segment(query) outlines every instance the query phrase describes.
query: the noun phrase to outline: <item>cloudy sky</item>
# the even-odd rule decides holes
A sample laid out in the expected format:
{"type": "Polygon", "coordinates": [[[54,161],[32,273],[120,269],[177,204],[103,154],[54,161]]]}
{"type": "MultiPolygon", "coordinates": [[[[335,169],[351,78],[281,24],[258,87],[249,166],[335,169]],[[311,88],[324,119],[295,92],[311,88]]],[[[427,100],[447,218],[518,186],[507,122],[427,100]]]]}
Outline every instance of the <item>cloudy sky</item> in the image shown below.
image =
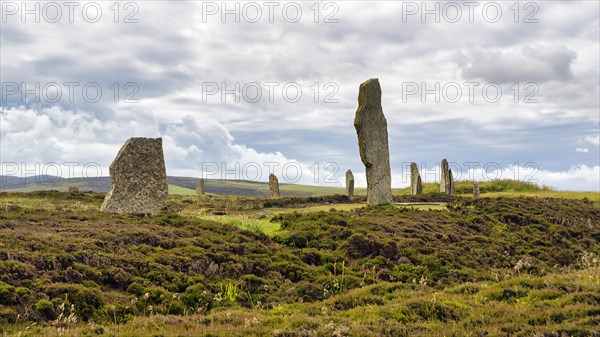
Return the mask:
{"type": "Polygon", "coordinates": [[[1,79],[0,158],[4,174],[23,176],[35,173],[63,175],[108,175],[108,167],[124,140],[130,137],[162,137],[168,175],[267,181],[268,170],[274,170],[284,182],[340,186],[343,172],[351,168],[360,184],[364,185],[364,167],[360,161],[353,122],[360,82],[378,77],[383,91],[382,104],[388,123],[394,187],[408,186],[406,165],[417,161],[427,182],[437,180],[436,165],[445,157],[460,179],[506,178],[533,181],[564,190],[600,190],[600,58],[599,5],[598,1],[496,2],[393,2],[389,1],[289,2],[222,2],[176,1],[16,2],[1,0],[0,75],[1,79]]]}

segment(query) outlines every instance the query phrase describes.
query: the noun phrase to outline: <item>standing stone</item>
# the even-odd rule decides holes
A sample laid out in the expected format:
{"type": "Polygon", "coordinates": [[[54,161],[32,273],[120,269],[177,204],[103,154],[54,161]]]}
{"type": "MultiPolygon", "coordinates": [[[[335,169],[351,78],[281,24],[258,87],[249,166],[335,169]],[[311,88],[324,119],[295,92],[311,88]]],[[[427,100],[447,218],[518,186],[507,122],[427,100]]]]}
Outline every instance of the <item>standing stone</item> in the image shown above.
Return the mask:
{"type": "Polygon", "coordinates": [[[450,189],[449,172],[449,167],[447,159],[443,159],[441,163],[441,170],[440,181],[439,192],[449,194],[450,189]]]}
{"type": "Polygon", "coordinates": [[[354,177],[352,172],[350,171],[352,170],[348,170],[345,175],[346,189],[346,194],[350,199],[353,197],[354,193],[354,177]]]}
{"type": "Polygon", "coordinates": [[[355,115],[354,124],[357,133],[360,156],[363,163],[366,169],[367,191],[367,201],[369,205],[374,205],[387,204],[392,202],[391,178],[389,156],[387,124],[381,105],[381,89],[378,79],[370,79],[360,84],[358,99],[358,108],[355,115]]]}
{"type": "Polygon", "coordinates": [[[417,164],[413,162],[410,166],[411,170],[411,195],[419,195],[423,193],[422,187],[422,183],[420,175],[417,164]]]}
{"type": "Polygon", "coordinates": [[[162,138],[129,138],[121,148],[111,165],[109,171],[112,183],[111,189],[106,196],[101,207],[101,211],[115,213],[150,214],[155,215],[159,213],[166,203],[168,192],[168,185],[162,145],[162,138]]]}
{"type": "Polygon", "coordinates": [[[198,180],[196,184],[196,194],[200,196],[201,195],[205,195],[205,180],[202,178],[198,180]]]}
{"type": "Polygon", "coordinates": [[[454,195],[454,182],[452,173],[451,169],[449,170],[448,171],[448,179],[447,192],[445,192],[449,195],[454,195]]]}
{"type": "Polygon", "coordinates": [[[269,176],[269,186],[270,194],[271,198],[279,198],[280,196],[280,192],[279,188],[278,179],[272,172],[269,176]]]}
{"type": "Polygon", "coordinates": [[[474,181],[473,188],[473,197],[475,198],[479,198],[480,196],[480,190],[477,181],[474,181]]]}

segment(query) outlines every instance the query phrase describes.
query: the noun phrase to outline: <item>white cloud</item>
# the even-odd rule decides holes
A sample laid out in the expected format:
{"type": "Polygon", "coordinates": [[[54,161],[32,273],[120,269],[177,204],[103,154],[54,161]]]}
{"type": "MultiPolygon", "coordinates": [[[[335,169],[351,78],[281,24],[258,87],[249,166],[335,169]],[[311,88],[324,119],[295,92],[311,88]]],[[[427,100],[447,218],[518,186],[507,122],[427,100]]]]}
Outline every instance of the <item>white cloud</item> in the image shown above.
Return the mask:
{"type": "Polygon", "coordinates": [[[586,165],[578,165],[570,168],[569,170],[556,172],[542,170],[539,173],[538,177],[540,184],[546,185],[561,190],[568,190],[591,191],[600,192],[600,166],[596,166],[590,167],[586,165]]]}
{"type": "MultiPolygon", "coordinates": [[[[238,143],[224,125],[214,120],[200,120],[190,116],[184,117],[180,123],[161,124],[146,115],[136,121],[123,122],[98,120],[89,112],[60,109],[56,107],[43,109],[39,111],[21,107],[4,110],[0,115],[2,162],[13,170],[15,162],[21,171],[13,174],[36,174],[56,174],[55,164],[46,172],[41,171],[48,165],[55,163],[62,167],[62,176],[69,177],[74,172],[69,170],[69,163],[77,163],[74,174],[81,177],[84,165],[92,163],[101,168],[103,175],[107,175],[109,166],[121,145],[130,136],[163,137],[163,144],[168,174],[173,175],[261,181],[266,181],[271,170],[279,177],[280,183],[292,183],[333,186],[343,186],[343,167],[324,167],[323,163],[317,167],[288,157],[280,152],[262,152],[238,143]],[[333,176],[328,173],[337,170],[333,176]]],[[[600,166],[576,165],[565,171],[540,170],[538,166],[518,166],[501,168],[496,164],[487,166],[487,171],[480,167],[469,169],[451,164],[456,180],[473,180],[514,179],[532,182],[563,190],[598,190],[600,185],[600,166]]],[[[409,170],[393,170],[392,181],[394,187],[405,187],[409,185],[409,170]]],[[[439,167],[420,167],[422,179],[426,182],[435,182],[439,180],[439,167]]],[[[366,186],[364,171],[354,172],[357,187],[366,186]]]]}
{"type": "Polygon", "coordinates": [[[589,149],[587,148],[582,148],[578,147],[574,150],[577,152],[584,153],[588,153],[589,151],[589,149]]]}
{"type": "Polygon", "coordinates": [[[473,50],[465,55],[460,64],[465,79],[481,79],[491,82],[509,83],[518,82],[542,82],[556,80],[568,80],[572,78],[572,65],[578,56],[576,52],[563,45],[533,45],[519,48],[515,50],[510,49],[506,50],[488,49],[473,50]]]}
{"type": "MultiPolygon", "coordinates": [[[[104,175],[108,175],[108,168],[124,141],[130,137],[163,137],[163,146],[168,174],[213,178],[267,181],[269,173],[274,172],[283,183],[325,184],[325,180],[319,179],[315,180],[317,169],[294,159],[290,159],[280,152],[264,153],[237,143],[224,125],[214,120],[197,120],[189,116],[184,117],[181,123],[176,123],[161,125],[152,119],[143,118],[137,121],[124,122],[108,121],[101,121],[86,111],[61,110],[56,107],[43,109],[39,111],[20,107],[5,110],[0,115],[2,161],[12,175],[40,175],[44,174],[59,175],[65,177],[82,176],[82,169],[92,164],[96,167],[100,167],[104,175]],[[13,172],[16,166],[20,172],[13,172]],[[74,171],[70,168],[76,166],[74,171]]],[[[321,166],[318,171],[325,172],[321,166]]]]}
{"type": "MultiPolygon", "coordinates": [[[[504,15],[499,23],[488,23],[481,16],[482,5],[477,7],[475,23],[468,23],[468,9],[463,6],[463,20],[459,23],[421,21],[420,13],[402,23],[402,2],[338,2],[337,23],[313,23],[312,2],[300,3],[304,14],[297,24],[284,21],[278,5],[274,24],[266,20],[268,8],[263,6],[263,20],[258,23],[234,23],[232,14],[224,24],[218,14],[202,22],[202,2],[137,1],[139,23],[114,23],[109,3],[100,3],[104,14],[100,22],[92,24],[81,20],[78,6],[76,23],[22,23],[18,14],[2,25],[2,82],[34,83],[99,82],[104,92],[101,102],[89,104],[77,92],[75,102],[43,103],[20,108],[20,94],[2,102],[3,109],[18,109],[21,113],[2,117],[2,159],[50,162],[61,160],[79,161],[98,160],[108,165],[125,139],[134,136],[163,136],[169,171],[198,176],[204,158],[228,163],[262,161],[288,162],[321,163],[331,158],[347,161],[343,165],[358,171],[355,133],[352,126],[359,84],[367,78],[378,77],[382,85],[384,106],[391,139],[398,140],[399,147],[391,150],[400,158],[409,151],[402,142],[408,139],[415,144],[428,144],[421,152],[424,160],[448,155],[464,161],[494,157],[523,162],[534,160],[558,172],[581,161],[592,168],[599,164],[596,156],[582,156],[572,151],[576,147],[586,148],[581,137],[598,124],[598,79],[598,1],[539,2],[538,24],[513,23],[512,2],[501,3],[504,15]],[[419,98],[402,102],[403,82],[427,83],[427,87],[454,82],[461,84],[478,77],[486,81],[509,81],[502,86],[504,94],[499,102],[489,103],[482,98],[482,84],[475,90],[475,103],[469,103],[463,85],[463,99],[456,103],[427,101],[423,104],[419,98]],[[264,99],[257,103],[240,102],[202,101],[202,83],[262,83],[272,81],[281,82],[273,104],[264,99]],[[136,104],[113,103],[112,83],[135,82],[139,87],[136,104]],[[527,91],[521,89],[519,103],[514,103],[511,80],[539,82],[538,104],[522,103],[527,91]],[[303,96],[297,104],[285,101],[280,93],[281,85],[292,82],[301,84],[303,96]],[[338,84],[337,103],[324,103],[327,82],[338,84]],[[434,126],[469,126],[460,135],[434,126]],[[320,83],[319,103],[314,103],[314,82],[320,83]],[[472,147],[476,142],[479,148],[455,154],[447,152],[472,147]],[[435,145],[428,141],[437,136],[435,145]]],[[[590,135],[585,142],[598,146],[598,135],[590,135]]],[[[329,12],[320,6],[320,22],[329,12]]],[[[129,91],[121,90],[121,101],[129,91]]]]}
{"type": "Polygon", "coordinates": [[[584,139],[584,141],[594,145],[597,146],[599,146],[600,144],[600,136],[598,135],[592,136],[594,135],[587,135],[584,139]]]}
{"type": "MultiPolygon", "coordinates": [[[[187,115],[180,123],[168,124],[163,132],[166,162],[170,175],[202,176],[208,178],[248,180],[255,181],[268,181],[268,173],[275,173],[279,178],[280,183],[286,183],[315,184],[315,171],[310,169],[310,165],[288,158],[281,152],[266,153],[257,151],[242,144],[237,143],[224,125],[214,120],[199,120],[187,115]]],[[[318,181],[318,185],[325,182],[318,181]]]]}

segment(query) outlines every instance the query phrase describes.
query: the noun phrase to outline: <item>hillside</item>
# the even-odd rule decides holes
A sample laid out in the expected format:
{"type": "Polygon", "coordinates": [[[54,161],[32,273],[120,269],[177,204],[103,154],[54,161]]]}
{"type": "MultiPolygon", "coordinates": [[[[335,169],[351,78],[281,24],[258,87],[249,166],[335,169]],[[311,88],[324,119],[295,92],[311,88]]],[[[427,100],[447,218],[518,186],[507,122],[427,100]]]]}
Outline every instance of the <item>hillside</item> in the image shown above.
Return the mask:
{"type": "Polygon", "coordinates": [[[448,206],[423,207],[409,206],[364,207],[363,196],[352,202],[343,196],[268,198],[235,196],[171,196],[164,214],[151,218],[99,213],[103,193],[34,192],[30,193],[0,193],[0,333],[17,336],[99,335],[150,336],[466,336],[590,336],[598,334],[600,274],[600,211],[592,201],[531,197],[451,197],[435,194],[396,197],[399,202],[444,201],[448,206]]]}
{"type": "MultiPolygon", "coordinates": [[[[67,179],[56,177],[40,176],[30,177],[23,179],[7,176],[0,176],[0,192],[29,192],[49,190],[66,191],[72,186],[77,187],[83,192],[88,191],[104,193],[109,191],[111,184],[109,177],[102,177],[86,179],[81,178],[67,179]]],[[[481,192],[491,196],[533,196],[556,197],[575,199],[587,198],[600,204],[600,192],[582,192],[556,191],[546,187],[541,187],[534,184],[511,180],[495,180],[479,183],[481,192]]],[[[269,196],[268,184],[261,182],[210,179],[206,179],[206,193],[217,195],[264,196],[269,196]]],[[[288,184],[280,184],[280,189],[282,196],[322,196],[346,193],[343,187],[330,187],[288,184]]],[[[169,189],[169,194],[180,195],[195,195],[195,187],[197,178],[191,177],[168,177],[169,189]]],[[[472,195],[472,181],[458,181],[455,185],[456,194],[466,196],[472,195]]],[[[423,183],[424,193],[438,193],[438,183],[433,183],[423,183]]],[[[394,195],[410,195],[410,188],[393,189],[394,195]]],[[[363,195],[367,192],[365,188],[356,188],[354,192],[358,195],[363,195]]]]}
{"type": "MultiPolygon", "coordinates": [[[[34,176],[23,179],[7,176],[0,176],[0,191],[11,192],[30,192],[48,190],[67,191],[70,186],[77,187],[82,191],[88,191],[105,193],[109,191],[111,186],[110,177],[101,177],[85,179],[83,178],[74,178],[70,179],[48,176],[34,176]]],[[[268,183],[248,181],[243,181],[212,179],[206,179],[206,192],[211,194],[222,195],[265,196],[269,194],[268,183]]],[[[344,188],[338,187],[327,187],[287,184],[280,184],[280,191],[283,196],[306,196],[340,194],[344,193],[344,188]]],[[[170,194],[194,195],[197,178],[191,177],[170,177],[167,178],[170,186],[170,194]]],[[[355,190],[357,194],[366,193],[364,188],[355,190]]]]}

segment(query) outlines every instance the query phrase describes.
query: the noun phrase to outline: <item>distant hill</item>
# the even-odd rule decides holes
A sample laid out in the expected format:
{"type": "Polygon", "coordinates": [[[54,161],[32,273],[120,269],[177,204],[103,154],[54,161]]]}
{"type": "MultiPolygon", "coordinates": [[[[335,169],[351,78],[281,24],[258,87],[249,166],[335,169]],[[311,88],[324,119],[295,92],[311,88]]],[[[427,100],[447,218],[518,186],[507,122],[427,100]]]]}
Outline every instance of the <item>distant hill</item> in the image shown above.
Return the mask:
{"type": "Polygon", "coordinates": [[[72,178],[72,179],[53,176],[39,175],[41,176],[32,176],[23,178],[19,178],[10,176],[0,176],[0,191],[12,191],[27,192],[43,190],[50,190],[67,191],[69,187],[77,187],[83,191],[106,192],[110,189],[111,182],[109,177],[83,178],[72,178]]]}
{"type": "MultiPolygon", "coordinates": [[[[67,191],[69,187],[78,187],[81,191],[108,192],[111,186],[110,177],[83,178],[74,178],[70,179],[53,176],[33,176],[23,179],[10,176],[0,176],[0,191],[19,192],[28,192],[44,190],[50,190],[67,191]]],[[[206,193],[221,195],[262,196],[269,194],[268,183],[241,180],[239,181],[232,180],[206,179],[206,193]]],[[[328,187],[288,184],[280,184],[281,194],[285,196],[313,196],[339,194],[344,194],[344,188],[338,187],[328,187]]],[[[168,181],[170,194],[195,194],[195,188],[198,178],[192,177],[177,177],[169,176],[168,181]]],[[[366,189],[357,189],[356,194],[364,194],[366,189]]]]}
{"type": "MultiPolygon", "coordinates": [[[[29,192],[47,190],[67,191],[69,187],[77,187],[82,191],[89,191],[105,193],[109,191],[111,184],[110,177],[84,178],[69,179],[52,176],[34,176],[23,179],[10,176],[0,176],[0,192],[29,192]]],[[[600,194],[596,192],[581,192],[555,191],[547,187],[525,182],[510,180],[495,180],[479,182],[481,193],[487,196],[503,196],[533,195],[543,197],[562,197],[579,199],[585,197],[600,203],[600,194]]],[[[210,194],[221,195],[256,196],[265,196],[269,194],[268,183],[239,180],[207,179],[205,184],[206,192],[210,194]]],[[[345,194],[345,189],[341,187],[332,187],[286,184],[280,184],[280,191],[283,196],[320,196],[340,194],[345,194]]],[[[192,177],[183,177],[169,176],[168,180],[169,186],[169,194],[178,195],[195,195],[195,186],[198,178],[192,177]]],[[[472,194],[473,181],[456,181],[455,190],[456,195],[468,196],[472,194]]],[[[424,183],[422,191],[426,194],[438,193],[439,189],[438,183],[424,183]]],[[[394,195],[410,195],[410,187],[393,189],[394,195]]],[[[358,195],[366,194],[366,188],[357,188],[354,192],[358,195]]]]}

